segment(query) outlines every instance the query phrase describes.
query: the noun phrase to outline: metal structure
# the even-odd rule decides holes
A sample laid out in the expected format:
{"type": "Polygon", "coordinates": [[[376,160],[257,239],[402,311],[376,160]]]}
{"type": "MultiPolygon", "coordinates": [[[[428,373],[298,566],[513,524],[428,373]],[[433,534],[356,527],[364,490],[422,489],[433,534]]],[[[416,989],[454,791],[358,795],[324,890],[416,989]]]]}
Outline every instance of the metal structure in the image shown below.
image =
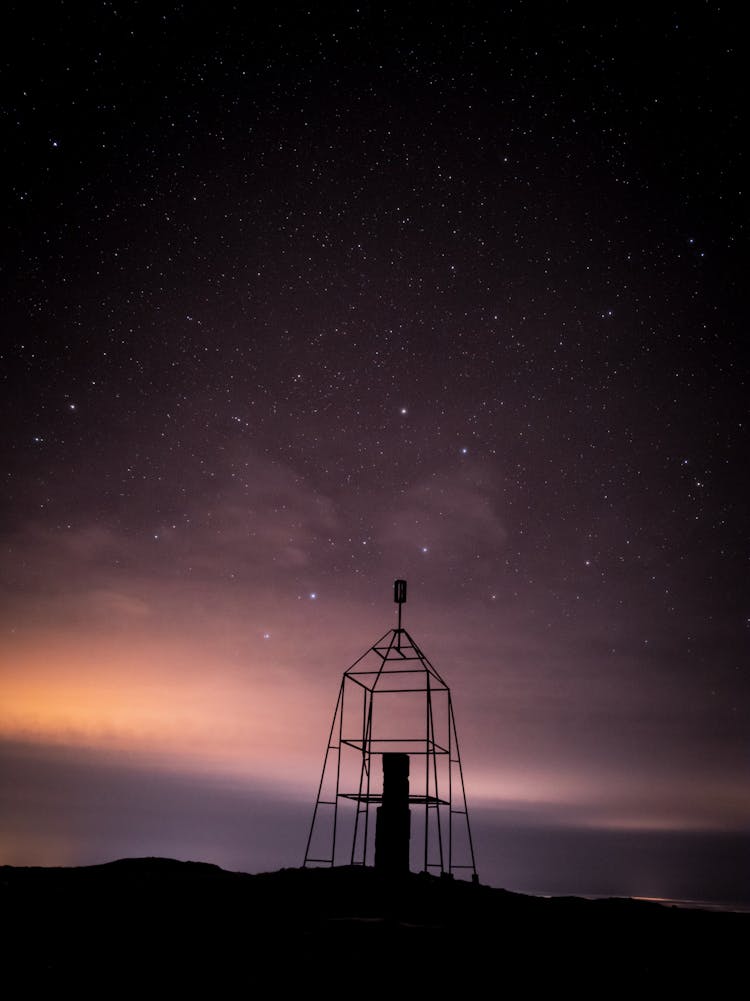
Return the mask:
{"type": "Polygon", "coordinates": [[[303,865],[371,865],[375,860],[373,810],[383,803],[382,755],[389,759],[409,755],[405,765],[411,820],[405,824],[411,868],[454,875],[457,870],[468,871],[477,882],[475,859],[450,688],[402,624],[402,607],[406,599],[406,581],[396,580],[393,597],[398,606],[398,625],[383,635],[344,672],[329,735],[303,865]]]}

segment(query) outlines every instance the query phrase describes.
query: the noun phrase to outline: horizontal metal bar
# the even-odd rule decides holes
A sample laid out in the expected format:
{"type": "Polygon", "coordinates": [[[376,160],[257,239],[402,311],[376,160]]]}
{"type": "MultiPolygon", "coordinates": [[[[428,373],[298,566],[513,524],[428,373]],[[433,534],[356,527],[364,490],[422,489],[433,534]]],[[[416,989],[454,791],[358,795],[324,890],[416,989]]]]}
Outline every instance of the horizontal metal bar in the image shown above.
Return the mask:
{"type": "Polygon", "coordinates": [[[379,650],[376,651],[381,658],[383,662],[397,659],[393,654],[397,654],[400,661],[419,661],[424,663],[424,659],[418,655],[405,653],[404,651],[397,651],[393,650],[384,654],[379,650]]]}
{"type": "MultiPolygon", "coordinates": [[[[377,803],[382,802],[383,797],[382,793],[360,793],[339,793],[338,796],[359,803],[377,803]]],[[[449,805],[448,801],[443,800],[436,797],[419,794],[409,795],[408,802],[411,803],[433,807],[440,805],[449,805]]]]}
{"type": "Polygon", "coordinates": [[[369,689],[373,695],[392,693],[400,694],[433,692],[435,689],[425,687],[411,688],[396,688],[386,689],[378,686],[371,689],[369,689]]]}
{"type": "Polygon", "coordinates": [[[369,754],[383,753],[374,748],[373,750],[372,745],[380,745],[389,743],[408,744],[417,744],[418,748],[408,751],[409,754],[417,755],[426,754],[434,754],[445,755],[449,752],[440,745],[429,743],[426,750],[419,749],[424,747],[425,741],[418,738],[373,738],[369,741],[363,741],[359,739],[350,738],[342,740],[342,743],[358,751],[363,751],[368,745],[370,748],[369,754]]]}
{"type": "Polygon", "coordinates": [[[424,674],[429,673],[425,669],[415,668],[399,668],[397,669],[384,669],[360,671],[349,671],[345,672],[346,676],[351,677],[356,676],[413,673],[424,674]]]}
{"type": "Polygon", "coordinates": [[[426,743],[431,747],[439,748],[444,753],[449,753],[441,746],[431,741],[427,741],[423,738],[412,738],[402,737],[394,738],[372,737],[368,740],[362,741],[358,738],[342,738],[342,743],[351,744],[356,741],[358,745],[362,743],[373,744],[393,742],[410,743],[416,743],[422,745],[426,743]]]}

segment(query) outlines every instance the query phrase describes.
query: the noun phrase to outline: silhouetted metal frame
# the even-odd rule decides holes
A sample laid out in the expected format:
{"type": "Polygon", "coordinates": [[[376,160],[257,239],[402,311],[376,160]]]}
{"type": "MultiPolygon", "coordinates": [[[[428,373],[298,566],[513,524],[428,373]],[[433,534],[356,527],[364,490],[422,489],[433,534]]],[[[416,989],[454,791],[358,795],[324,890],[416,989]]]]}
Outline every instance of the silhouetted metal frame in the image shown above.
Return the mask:
{"type": "Polygon", "coordinates": [[[425,794],[411,794],[408,801],[416,806],[424,806],[424,844],[423,863],[425,871],[436,869],[450,874],[459,869],[470,869],[476,878],[475,857],[451,693],[447,684],[401,623],[401,608],[399,604],[399,626],[385,633],[344,672],[332,721],[305,852],[304,867],[312,864],[335,865],[339,823],[339,801],[346,800],[355,802],[350,864],[366,866],[370,850],[370,807],[382,801],[382,794],[372,791],[372,757],[382,753],[373,746],[416,744],[406,754],[425,757],[425,794]],[[373,735],[374,698],[379,694],[406,694],[425,693],[425,720],[423,736],[380,738],[373,735]],[[361,735],[357,738],[344,734],[344,714],[348,681],[362,689],[361,735]],[[311,856],[311,846],[321,820],[321,807],[333,807],[330,838],[330,856],[320,858],[311,856]],[[361,758],[356,792],[341,790],[342,754],[346,748],[359,752],[361,758]],[[470,864],[460,864],[455,861],[454,825],[459,814],[464,818],[470,864]],[[444,693],[446,701],[447,748],[437,741],[434,696],[436,692],[444,693]],[[386,675],[424,675],[424,683],[416,686],[379,688],[386,675]],[[332,753],[336,755],[334,800],[322,799],[332,753]],[[447,799],[441,796],[438,757],[447,755],[447,799]],[[381,659],[377,668],[365,670],[359,666],[372,653],[381,659]],[[440,806],[447,808],[447,826],[443,821],[440,806]],[[431,861],[430,852],[437,847],[437,861],[431,861]],[[430,811],[434,813],[434,825],[430,824],[430,811]],[[444,832],[447,836],[447,847],[444,843],[444,832]],[[418,666],[406,666],[417,661],[418,666]]]}

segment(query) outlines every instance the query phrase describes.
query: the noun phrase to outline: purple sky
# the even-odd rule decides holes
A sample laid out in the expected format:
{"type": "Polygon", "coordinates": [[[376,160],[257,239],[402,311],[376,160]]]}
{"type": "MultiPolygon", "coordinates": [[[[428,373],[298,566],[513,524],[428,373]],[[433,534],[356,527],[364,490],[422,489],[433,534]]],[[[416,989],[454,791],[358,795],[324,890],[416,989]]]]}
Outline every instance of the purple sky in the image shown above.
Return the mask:
{"type": "Polygon", "coordinates": [[[134,854],[197,858],[248,871],[300,864],[341,672],[394,622],[392,579],[409,579],[406,625],[452,688],[482,879],[524,891],[750,899],[742,838],[748,831],[747,385],[740,349],[744,334],[739,82],[738,27],[727,13],[655,14],[647,26],[626,9],[581,22],[571,14],[472,5],[426,22],[410,10],[341,9],[337,14],[213,15],[158,4],[82,15],[60,7],[32,25],[10,19],[4,160],[11,179],[3,273],[2,749],[0,863],[81,864],[134,854]]]}

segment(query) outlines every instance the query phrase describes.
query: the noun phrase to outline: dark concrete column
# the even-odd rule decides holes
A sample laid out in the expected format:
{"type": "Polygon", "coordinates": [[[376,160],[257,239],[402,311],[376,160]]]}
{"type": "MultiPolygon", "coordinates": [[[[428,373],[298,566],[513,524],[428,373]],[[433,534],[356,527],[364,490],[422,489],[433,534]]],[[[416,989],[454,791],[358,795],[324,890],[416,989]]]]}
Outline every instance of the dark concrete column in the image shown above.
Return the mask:
{"type": "Polygon", "coordinates": [[[382,805],[377,808],[375,847],[375,867],[388,872],[409,872],[410,813],[409,806],[409,755],[404,753],[383,753],[383,792],[382,805]]]}

